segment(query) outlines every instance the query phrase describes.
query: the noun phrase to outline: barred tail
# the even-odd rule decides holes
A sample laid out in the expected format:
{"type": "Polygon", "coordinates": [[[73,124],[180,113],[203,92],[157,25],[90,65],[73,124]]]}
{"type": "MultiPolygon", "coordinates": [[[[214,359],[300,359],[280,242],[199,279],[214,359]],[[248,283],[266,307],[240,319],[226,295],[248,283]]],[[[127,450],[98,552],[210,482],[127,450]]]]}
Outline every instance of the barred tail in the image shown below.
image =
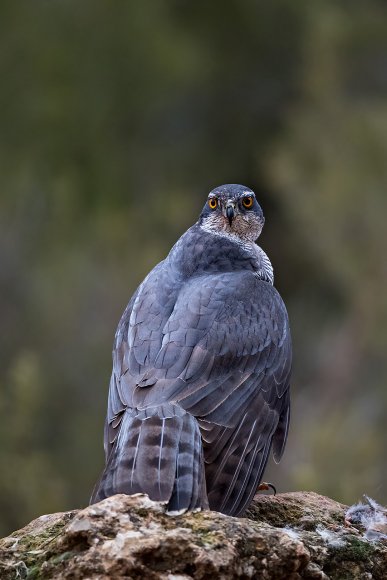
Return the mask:
{"type": "Polygon", "coordinates": [[[90,503],[94,503],[117,493],[133,494],[138,493],[146,493],[152,500],[168,503],[167,511],[172,514],[208,508],[208,504],[205,481],[202,443],[198,424],[194,417],[178,406],[170,404],[165,404],[158,407],[152,407],[144,410],[126,409],[119,427],[119,432],[110,452],[102,477],[95,487],[90,503]]]}

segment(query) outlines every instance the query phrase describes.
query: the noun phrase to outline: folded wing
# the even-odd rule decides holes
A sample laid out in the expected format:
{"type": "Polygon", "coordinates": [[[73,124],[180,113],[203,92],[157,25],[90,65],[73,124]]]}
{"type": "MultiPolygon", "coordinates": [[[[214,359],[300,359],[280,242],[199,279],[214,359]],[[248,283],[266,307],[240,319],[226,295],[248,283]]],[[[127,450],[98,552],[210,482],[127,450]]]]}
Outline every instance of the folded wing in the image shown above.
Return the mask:
{"type": "Polygon", "coordinates": [[[208,499],[211,508],[234,515],[242,513],[254,494],[263,474],[272,444],[276,461],[280,460],[286,440],[289,417],[289,382],[291,362],[291,342],[286,309],[277,291],[268,283],[258,279],[253,273],[246,271],[199,276],[180,286],[165,288],[161,272],[145,281],[120,323],[114,353],[114,365],[109,396],[109,406],[105,434],[105,446],[108,456],[124,423],[122,416],[133,408],[138,412],[168,404],[181,408],[196,419],[199,424],[204,454],[208,499]]]}

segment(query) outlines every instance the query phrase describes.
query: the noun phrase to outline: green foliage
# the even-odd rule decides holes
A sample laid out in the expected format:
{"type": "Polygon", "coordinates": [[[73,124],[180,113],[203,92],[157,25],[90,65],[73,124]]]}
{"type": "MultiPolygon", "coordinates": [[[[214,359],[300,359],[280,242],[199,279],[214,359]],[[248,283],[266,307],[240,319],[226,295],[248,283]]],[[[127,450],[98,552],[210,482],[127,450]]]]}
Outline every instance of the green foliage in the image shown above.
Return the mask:
{"type": "Polygon", "coordinates": [[[85,505],[103,462],[102,434],[110,367],[110,350],[117,320],[137,284],[196,217],[208,191],[220,183],[241,182],[256,189],[268,220],[261,243],[275,263],[276,283],[289,307],[295,346],[292,430],[284,461],[266,475],[281,489],[308,488],[351,503],[366,492],[382,501],[387,499],[381,484],[387,479],[383,436],[387,414],[387,318],[386,277],[387,144],[386,7],[383,2],[279,1],[274,3],[240,2],[90,2],[38,2],[30,3],[3,2],[0,7],[0,290],[0,363],[0,535],[43,513],[85,505]]]}

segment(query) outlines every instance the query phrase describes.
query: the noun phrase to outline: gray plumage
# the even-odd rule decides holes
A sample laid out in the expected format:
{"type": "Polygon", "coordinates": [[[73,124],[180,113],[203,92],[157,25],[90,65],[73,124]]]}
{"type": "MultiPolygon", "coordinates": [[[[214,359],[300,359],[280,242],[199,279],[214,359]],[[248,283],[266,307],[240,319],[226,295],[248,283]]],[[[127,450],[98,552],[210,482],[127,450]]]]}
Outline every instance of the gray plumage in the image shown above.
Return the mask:
{"type": "Polygon", "coordinates": [[[272,446],[276,462],[280,460],[286,442],[289,420],[289,385],[291,365],[291,342],[287,313],[281,298],[273,286],[273,272],[268,256],[255,244],[264,224],[262,211],[252,191],[240,185],[224,185],[212,191],[198,221],[179,239],[166,258],[153,269],[136,291],[123,314],[116,333],[105,430],[106,467],[92,495],[92,503],[116,493],[147,493],[151,499],[167,503],[169,513],[208,508],[237,516],[245,510],[257,490],[272,446]]]}

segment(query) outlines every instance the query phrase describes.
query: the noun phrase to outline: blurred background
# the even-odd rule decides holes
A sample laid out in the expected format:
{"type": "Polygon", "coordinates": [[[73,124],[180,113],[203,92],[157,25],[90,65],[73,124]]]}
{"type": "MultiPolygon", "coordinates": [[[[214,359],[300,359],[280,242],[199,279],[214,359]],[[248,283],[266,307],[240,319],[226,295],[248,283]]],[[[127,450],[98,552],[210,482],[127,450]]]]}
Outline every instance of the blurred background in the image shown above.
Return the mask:
{"type": "Polygon", "coordinates": [[[238,182],[255,189],[267,219],[260,243],[274,263],[277,286],[289,310],[294,343],[293,414],[287,450],[279,467],[271,460],[266,476],[280,491],[313,490],[350,504],[359,500],[364,493],[386,503],[387,341],[387,5],[384,1],[278,0],[266,3],[249,0],[105,2],[65,0],[3,3],[0,8],[0,536],[41,514],[85,506],[104,462],[102,442],[113,338],[118,320],[136,286],[196,219],[209,191],[221,183],[238,182]]]}

